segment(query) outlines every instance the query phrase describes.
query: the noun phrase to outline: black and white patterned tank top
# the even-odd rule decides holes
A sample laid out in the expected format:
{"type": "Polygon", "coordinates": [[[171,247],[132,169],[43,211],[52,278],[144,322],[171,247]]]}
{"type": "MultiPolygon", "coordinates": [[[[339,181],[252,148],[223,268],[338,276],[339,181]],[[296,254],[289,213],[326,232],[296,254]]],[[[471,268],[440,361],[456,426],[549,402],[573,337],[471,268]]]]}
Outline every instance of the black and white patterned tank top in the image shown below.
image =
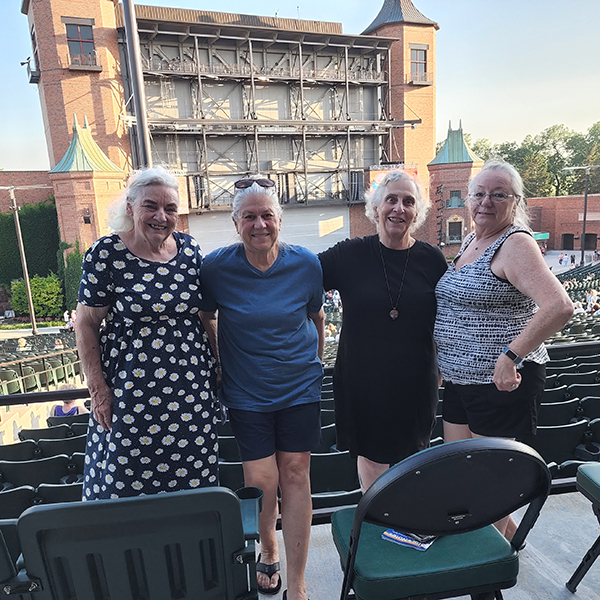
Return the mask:
{"type": "MultiPolygon", "coordinates": [[[[498,277],[492,272],[490,266],[494,255],[508,237],[515,232],[530,233],[524,228],[513,226],[502,235],[474,261],[456,270],[455,262],[473,240],[474,232],[467,237],[458,255],[436,286],[437,312],[434,334],[438,352],[438,363],[443,379],[458,384],[492,384],[495,364],[503,349],[521,333],[538,310],[536,303],[517,289],[509,282],[498,277]]],[[[542,364],[550,360],[543,344],[525,357],[526,360],[542,364]]]]}

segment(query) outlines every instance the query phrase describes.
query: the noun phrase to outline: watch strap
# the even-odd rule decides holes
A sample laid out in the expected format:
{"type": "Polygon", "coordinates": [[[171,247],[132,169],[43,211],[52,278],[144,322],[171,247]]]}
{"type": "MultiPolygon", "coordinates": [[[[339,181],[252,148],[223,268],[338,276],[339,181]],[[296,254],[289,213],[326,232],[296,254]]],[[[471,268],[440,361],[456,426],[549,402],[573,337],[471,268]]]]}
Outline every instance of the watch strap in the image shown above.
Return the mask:
{"type": "Polygon", "coordinates": [[[522,362],[523,364],[524,359],[518,355],[507,346],[507,347],[504,348],[503,353],[504,354],[518,366],[516,367],[521,366],[522,362]]]}

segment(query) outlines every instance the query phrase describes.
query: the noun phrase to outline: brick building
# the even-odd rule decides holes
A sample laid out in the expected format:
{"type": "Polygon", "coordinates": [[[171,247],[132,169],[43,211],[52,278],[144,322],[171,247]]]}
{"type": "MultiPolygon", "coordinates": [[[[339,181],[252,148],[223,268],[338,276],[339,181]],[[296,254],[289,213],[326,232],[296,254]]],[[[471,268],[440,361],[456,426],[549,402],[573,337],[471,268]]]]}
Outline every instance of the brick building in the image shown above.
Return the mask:
{"type": "MultiPolygon", "coordinates": [[[[439,25],[417,11],[411,0],[385,0],[380,13],[361,35],[345,35],[340,24],[136,5],[136,16],[153,161],[181,174],[184,203],[190,219],[182,225],[201,240],[205,251],[229,241],[233,232],[228,214],[235,180],[249,172],[262,171],[277,181],[284,206],[284,231],[288,240],[299,241],[318,251],[347,236],[373,233],[373,226],[363,217],[363,191],[372,170],[391,164],[412,169],[427,185],[427,165],[435,155],[435,36],[439,25]]],[[[71,125],[75,116],[87,117],[86,130],[116,170],[104,172],[95,166],[51,174],[63,239],[72,242],[76,236],[85,247],[101,230],[99,211],[131,170],[139,167],[135,116],[130,98],[132,85],[126,54],[127,45],[122,7],[117,0],[22,0],[22,11],[28,18],[34,57],[28,68],[30,82],[38,86],[52,170],[64,159],[73,140],[71,125]]]]}

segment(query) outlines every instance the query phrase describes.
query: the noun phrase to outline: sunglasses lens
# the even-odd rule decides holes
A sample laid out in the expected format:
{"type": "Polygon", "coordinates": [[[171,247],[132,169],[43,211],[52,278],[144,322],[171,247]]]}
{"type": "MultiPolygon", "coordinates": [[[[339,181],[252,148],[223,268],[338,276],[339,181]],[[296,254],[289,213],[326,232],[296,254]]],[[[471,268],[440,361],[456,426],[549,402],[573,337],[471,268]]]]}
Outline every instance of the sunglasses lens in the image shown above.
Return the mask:
{"type": "Polygon", "coordinates": [[[268,179],[242,179],[234,183],[234,187],[238,189],[245,189],[256,183],[264,188],[269,188],[275,186],[275,181],[268,179]]]}

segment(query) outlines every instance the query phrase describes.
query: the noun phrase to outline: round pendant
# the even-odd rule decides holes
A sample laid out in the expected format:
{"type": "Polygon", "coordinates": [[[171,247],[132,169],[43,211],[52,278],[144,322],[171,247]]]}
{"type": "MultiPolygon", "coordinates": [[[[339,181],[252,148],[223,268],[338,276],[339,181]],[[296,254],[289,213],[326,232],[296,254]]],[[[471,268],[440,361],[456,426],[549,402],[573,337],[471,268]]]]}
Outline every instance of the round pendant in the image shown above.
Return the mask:
{"type": "Polygon", "coordinates": [[[398,310],[394,309],[392,309],[389,314],[390,318],[393,320],[395,320],[399,315],[398,310]]]}

